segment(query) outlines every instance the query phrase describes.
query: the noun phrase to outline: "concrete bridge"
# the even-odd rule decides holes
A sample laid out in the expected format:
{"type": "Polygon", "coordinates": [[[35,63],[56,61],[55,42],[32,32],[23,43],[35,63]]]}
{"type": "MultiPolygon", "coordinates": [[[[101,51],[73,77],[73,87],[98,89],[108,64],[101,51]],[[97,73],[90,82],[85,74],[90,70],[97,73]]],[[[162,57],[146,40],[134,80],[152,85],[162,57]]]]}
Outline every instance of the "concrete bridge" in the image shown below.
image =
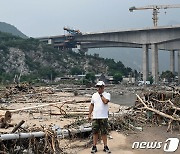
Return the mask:
{"type": "Polygon", "coordinates": [[[69,43],[72,47],[76,47],[76,43],[81,45],[81,49],[93,48],[116,47],[140,48],[142,48],[143,58],[143,80],[146,81],[148,77],[149,71],[149,51],[151,48],[152,54],[152,75],[155,83],[157,84],[159,79],[158,74],[159,70],[158,61],[158,51],[159,49],[163,50],[170,51],[170,71],[175,74],[175,51],[179,52],[178,53],[178,81],[180,84],[180,26],[170,26],[166,27],[158,27],[139,29],[133,29],[117,31],[103,32],[83,34],[81,35],[74,35],[64,36],[66,35],[56,36],[46,37],[39,39],[43,41],[43,39],[50,44],[54,44],[55,47],[62,47],[65,43],[69,43]]]}

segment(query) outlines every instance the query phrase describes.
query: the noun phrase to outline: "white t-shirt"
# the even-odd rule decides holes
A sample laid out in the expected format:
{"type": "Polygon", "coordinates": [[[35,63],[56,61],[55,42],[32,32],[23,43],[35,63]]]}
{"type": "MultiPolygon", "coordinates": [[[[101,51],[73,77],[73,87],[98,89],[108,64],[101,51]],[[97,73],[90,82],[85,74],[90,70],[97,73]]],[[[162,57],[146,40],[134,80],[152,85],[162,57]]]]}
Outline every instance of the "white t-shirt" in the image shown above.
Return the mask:
{"type": "MultiPolygon", "coordinates": [[[[92,96],[91,103],[94,104],[93,115],[93,119],[103,119],[108,118],[108,104],[104,104],[101,98],[101,97],[98,92],[94,93],[92,96]]],[[[110,93],[104,92],[101,94],[107,99],[110,101],[110,93]]]]}

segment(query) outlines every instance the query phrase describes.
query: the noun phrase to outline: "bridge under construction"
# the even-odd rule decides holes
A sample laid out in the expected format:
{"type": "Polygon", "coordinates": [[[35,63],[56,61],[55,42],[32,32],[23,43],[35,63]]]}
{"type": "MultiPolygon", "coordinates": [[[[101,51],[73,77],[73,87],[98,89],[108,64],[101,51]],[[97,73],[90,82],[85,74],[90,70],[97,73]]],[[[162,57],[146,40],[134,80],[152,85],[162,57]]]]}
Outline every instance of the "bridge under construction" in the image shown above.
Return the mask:
{"type": "Polygon", "coordinates": [[[152,74],[155,84],[157,84],[159,79],[158,74],[159,70],[158,61],[158,50],[164,50],[170,52],[170,71],[175,74],[175,52],[178,51],[178,83],[180,83],[180,26],[168,26],[164,27],[156,27],[140,29],[133,29],[114,31],[107,32],[85,33],[69,34],[67,35],[53,36],[37,38],[41,41],[52,45],[57,48],[76,48],[79,46],[81,50],[87,51],[88,48],[94,48],[117,47],[138,48],[142,48],[143,60],[142,69],[143,67],[143,80],[146,81],[148,77],[149,71],[149,50],[153,51],[152,52],[152,74]]]}

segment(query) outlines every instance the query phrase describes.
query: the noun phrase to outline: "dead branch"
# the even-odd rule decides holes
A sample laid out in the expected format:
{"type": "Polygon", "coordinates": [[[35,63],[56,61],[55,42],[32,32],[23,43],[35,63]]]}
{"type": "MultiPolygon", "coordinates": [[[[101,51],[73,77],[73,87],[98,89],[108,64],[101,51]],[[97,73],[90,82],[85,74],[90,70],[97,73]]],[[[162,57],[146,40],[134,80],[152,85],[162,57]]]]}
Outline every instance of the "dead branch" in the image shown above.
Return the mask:
{"type": "Polygon", "coordinates": [[[140,96],[136,94],[136,95],[141,102],[144,106],[144,108],[155,113],[167,118],[172,120],[179,121],[180,121],[180,118],[178,117],[174,117],[164,113],[155,109],[148,107],[145,103],[140,97],[140,96]]]}

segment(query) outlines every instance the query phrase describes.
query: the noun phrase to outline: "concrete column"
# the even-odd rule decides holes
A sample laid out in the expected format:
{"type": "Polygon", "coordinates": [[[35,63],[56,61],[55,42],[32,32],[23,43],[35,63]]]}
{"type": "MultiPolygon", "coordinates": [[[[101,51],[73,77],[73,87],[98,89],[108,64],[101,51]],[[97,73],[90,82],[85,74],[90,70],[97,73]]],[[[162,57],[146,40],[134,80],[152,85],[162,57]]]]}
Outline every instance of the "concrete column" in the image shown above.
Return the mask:
{"type": "Polygon", "coordinates": [[[174,75],[175,73],[175,51],[173,50],[171,51],[170,52],[170,70],[174,75]]]}
{"type": "Polygon", "coordinates": [[[143,45],[143,61],[142,59],[143,63],[143,80],[145,84],[146,82],[148,77],[149,71],[149,58],[148,45],[146,44],[147,45],[143,45]]]}
{"type": "Polygon", "coordinates": [[[180,84],[180,51],[178,51],[178,84],[180,84]]]}
{"type": "Polygon", "coordinates": [[[159,69],[158,62],[158,48],[157,44],[153,44],[151,45],[152,55],[152,73],[153,79],[155,84],[158,84],[159,79],[158,74],[159,69]]]}

